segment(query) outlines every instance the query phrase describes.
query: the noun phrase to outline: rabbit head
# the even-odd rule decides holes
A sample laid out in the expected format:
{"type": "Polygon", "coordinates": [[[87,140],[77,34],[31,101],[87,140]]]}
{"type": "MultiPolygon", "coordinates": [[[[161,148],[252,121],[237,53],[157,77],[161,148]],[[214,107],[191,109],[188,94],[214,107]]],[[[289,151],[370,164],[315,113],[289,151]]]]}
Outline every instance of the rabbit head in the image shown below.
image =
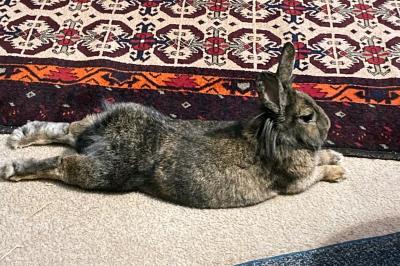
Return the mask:
{"type": "Polygon", "coordinates": [[[263,112],[252,120],[258,142],[259,150],[265,155],[271,158],[275,158],[285,152],[290,152],[291,149],[304,148],[314,150],[318,150],[326,139],[330,126],[330,122],[328,117],[320,106],[308,95],[292,88],[292,75],[295,56],[295,47],[290,43],[286,43],[283,48],[278,68],[276,73],[262,72],[257,77],[257,89],[262,105],[263,112]]]}

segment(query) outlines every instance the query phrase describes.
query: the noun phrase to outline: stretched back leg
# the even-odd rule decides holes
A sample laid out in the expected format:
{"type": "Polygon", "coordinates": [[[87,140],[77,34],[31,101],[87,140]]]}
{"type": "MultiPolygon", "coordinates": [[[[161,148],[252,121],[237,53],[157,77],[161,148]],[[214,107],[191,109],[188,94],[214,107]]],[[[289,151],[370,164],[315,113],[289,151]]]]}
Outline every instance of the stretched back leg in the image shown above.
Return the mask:
{"type": "Polygon", "coordinates": [[[78,186],[85,189],[109,189],[110,184],[104,177],[103,172],[99,167],[98,162],[94,159],[84,155],[77,154],[64,157],[59,156],[40,160],[31,159],[27,160],[18,160],[7,164],[0,168],[0,177],[7,180],[14,181],[42,179],[58,180],[68,184],[78,186]]]}
{"type": "Polygon", "coordinates": [[[98,119],[99,115],[90,115],[82,120],[71,123],[48,122],[40,121],[35,121],[29,122],[25,125],[14,130],[7,140],[9,146],[13,148],[21,148],[32,145],[43,145],[53,143],[60,143],[75,147],[75,144],[77,136],[98,119]]]}

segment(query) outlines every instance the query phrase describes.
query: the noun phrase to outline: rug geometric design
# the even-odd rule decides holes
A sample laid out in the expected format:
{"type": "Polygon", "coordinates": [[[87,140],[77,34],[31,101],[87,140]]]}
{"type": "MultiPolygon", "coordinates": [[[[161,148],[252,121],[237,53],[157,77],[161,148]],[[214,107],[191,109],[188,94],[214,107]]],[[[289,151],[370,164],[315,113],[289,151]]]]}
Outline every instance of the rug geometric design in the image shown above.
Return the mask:
{"type": "Polygon", "coordinates": [[[326,109],[333,123],[328,142],[329,146],[391,153],[400,152],[400,3],[395,0],[320,0],[316,1],[274,0],[270,1],[216,0],[0,0],[0,124],[4,126],[17,126],[34,119],[62,121],[76,120],[91,112],[100,111],[101,100],[145,102],[176,118],[213,119],[229,120],[251,115],[257,108],[254,78],[257,72],[265,70],[275,71],[283,42],[293,42],[296,48],[295,72],[297,76],[294,87],[311,95],[326,109]],[[89,94],[83,104],[80,98],[89,94]],[[233,114],[227,110],[237,110],[233,114]]]}

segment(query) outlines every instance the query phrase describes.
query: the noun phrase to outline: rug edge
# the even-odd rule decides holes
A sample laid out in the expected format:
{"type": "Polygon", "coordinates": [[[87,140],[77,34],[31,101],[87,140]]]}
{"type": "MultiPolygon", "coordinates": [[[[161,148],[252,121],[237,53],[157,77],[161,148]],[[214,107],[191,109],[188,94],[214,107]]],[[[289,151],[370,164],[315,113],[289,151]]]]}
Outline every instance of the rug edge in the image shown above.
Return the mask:
{"type": "Polygon", "coordinates": [[[350,148],[330,147],[329,148],[331,149],[341,153],[345,156],[350,157],[354,157],[372,159],[389,160],[393,160],[400,161],[400,153],[393,151],[377,151],[358,149],[350,148]]]}

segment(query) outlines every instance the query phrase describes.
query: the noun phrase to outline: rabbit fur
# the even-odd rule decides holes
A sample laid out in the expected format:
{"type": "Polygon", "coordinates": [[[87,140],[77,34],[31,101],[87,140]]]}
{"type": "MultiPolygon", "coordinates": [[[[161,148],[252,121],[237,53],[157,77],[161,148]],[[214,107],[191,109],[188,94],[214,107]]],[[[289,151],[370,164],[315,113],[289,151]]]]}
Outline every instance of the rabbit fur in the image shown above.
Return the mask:
{"type": "Polygon", "coordinates": [[[313,99],[304,93],[292,89],[292,75],[295,52],[293,45],[287,42],[283,49],[277,73],[261,72],[257,78],[257,87],[260,100],[260,114],[248,120],[233,122],[203,121],[188,121],[171,119],[152,108],[133,103],[123,103],[107,106],[104,112],[87,116],[83,120],[71,123],[60,123],[33,121],[15,130],[8,138],[8,144],[15,149],[35,144],[64,143],[75,148],[76,154],[54,157],[42,160],[31,159],[13,161],[0,168],[0,176],[8,180],[14,181],[43,178],[57,180],[86,189],[121,192],[126,191],[140,191],[168,201],[187,206],[199,208],[225,208],[249,206],[262,202],[279,194],[294,194],[302,192],[318,181],[326,181],[335,182],[343,179],[345,171],[339,164],[343,157],[340,153],[330,150],[321,150],[322,145],[326,139],[330,125],[329,118],[313,99]]]}

